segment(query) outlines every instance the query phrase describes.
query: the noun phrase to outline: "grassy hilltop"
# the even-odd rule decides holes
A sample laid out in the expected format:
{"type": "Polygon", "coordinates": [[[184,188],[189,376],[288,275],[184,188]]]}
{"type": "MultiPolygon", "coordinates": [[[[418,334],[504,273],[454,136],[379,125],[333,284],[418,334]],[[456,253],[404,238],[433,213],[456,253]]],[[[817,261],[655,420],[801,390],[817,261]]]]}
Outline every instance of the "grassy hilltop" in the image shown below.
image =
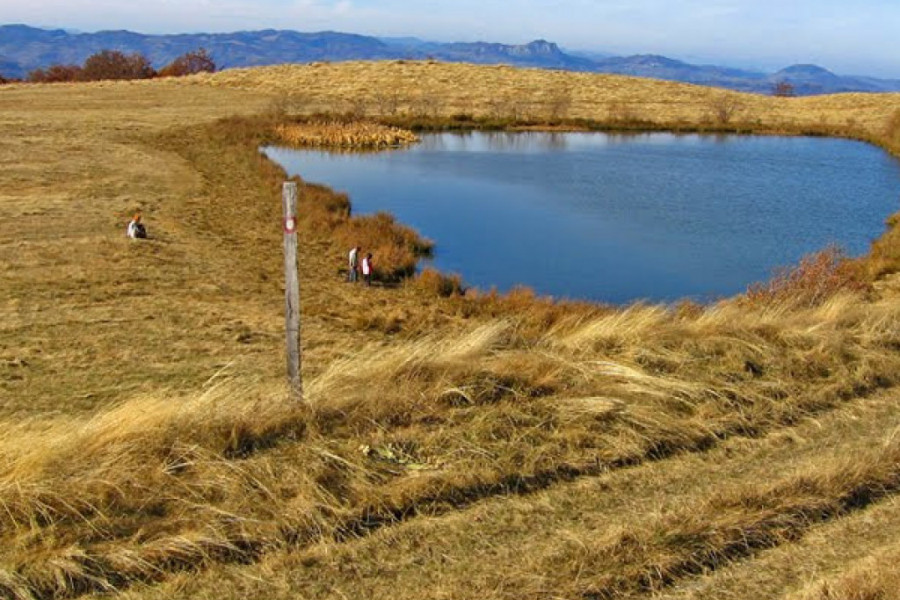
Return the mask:
{"type": "Polygon", "coordinates": [[[352,218],[348,198],[301,182],[301,279],[305,406],[287,399],[283,378],[280,170],[256,151],[281,126],[320,112],[408,127],[641,128],[850,136],[900,153],[900,95],[851,94],[808,98],[771,98],[627,77],[399,61],[271,67],[148,82],[0,86],[0,566],[0,598],[61,598],[110,594],[125,598],[695,598],[752,597],[810,599],[897,598],[900,518],[900,390],[900,232],[889,227],[865,259],[837,265],[826,252],[751,294],[710,305],[604,307],[580,303],[552,304],[526,292],[458,296],[452,280],[433,273],[390,286],[352,289],[339,276],[347,246],[357,240],[377,250],[386,277],[404,273],[429,243],[388,217],[352,218]],[[154,239],[136,243],[123,238],[126,220],[140,208],[154,239]]]}

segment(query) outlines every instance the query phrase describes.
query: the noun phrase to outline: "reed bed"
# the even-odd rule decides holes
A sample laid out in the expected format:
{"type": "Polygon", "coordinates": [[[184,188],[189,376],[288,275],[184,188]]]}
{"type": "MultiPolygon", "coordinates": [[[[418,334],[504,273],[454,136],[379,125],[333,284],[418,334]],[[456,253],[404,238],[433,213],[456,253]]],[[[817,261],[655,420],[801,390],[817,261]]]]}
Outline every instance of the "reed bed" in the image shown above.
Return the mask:
{"type": "Polygon", "coordinates": [[[280,141],[295,147],[377,150],[400,147],[418,142],[418,138],[413,132],[395,127],[390,127],[376,123],[356,121],[349,122],[329,121],[312,121],[300,123],[280,124],[275,127],[275,133],[280,141]]]}

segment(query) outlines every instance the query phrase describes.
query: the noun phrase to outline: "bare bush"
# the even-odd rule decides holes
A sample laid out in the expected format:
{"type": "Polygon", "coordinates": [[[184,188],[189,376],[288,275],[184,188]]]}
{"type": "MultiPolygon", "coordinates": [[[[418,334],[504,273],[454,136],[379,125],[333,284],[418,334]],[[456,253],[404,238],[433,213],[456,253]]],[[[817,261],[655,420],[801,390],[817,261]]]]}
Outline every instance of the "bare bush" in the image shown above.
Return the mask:
{"type": "Polygon", "coordinates": [[[28,82],[39,83],[72,82],[77,81],[82,79],[82,68],[77,65],[53,65],[45,69],[37,69],[30,71],[27,78],[28,82]]]}
{"type": "Polygon", "coordinates": [[[786,81],[780,81],[774,84],[772,91],[773,96],[780,97],[792,97],[796,95],[796,91],[794,85],[786,81]]]}
{"type": "Polygon", "coordinates": [[[720,124],[726,124],[730,122],[737,112],[743,108],[743,103],[735,96],[728,94],[721,94],[711,99],[709,105],[709,109],[715,121],[720,124]]]}
{"type": "Polygon", "coordinates": [[[80,74],[81,79],[86,81],[109,80],[121,80],[144,79],[155,77],[156,73],[147,58],[138,52],[128,55],[116,50],[103,50],[87,58],[80,74]]]}
{"type": "Polygon", "coordinates": [[[164,77],[173,76],[182,76],[204,72],[215,72],[217,67],[214,61],[205,48],[202,47],[194,51],[186,53],[176,58],[170,63],[160,70],[159,75],[164,77]]]}

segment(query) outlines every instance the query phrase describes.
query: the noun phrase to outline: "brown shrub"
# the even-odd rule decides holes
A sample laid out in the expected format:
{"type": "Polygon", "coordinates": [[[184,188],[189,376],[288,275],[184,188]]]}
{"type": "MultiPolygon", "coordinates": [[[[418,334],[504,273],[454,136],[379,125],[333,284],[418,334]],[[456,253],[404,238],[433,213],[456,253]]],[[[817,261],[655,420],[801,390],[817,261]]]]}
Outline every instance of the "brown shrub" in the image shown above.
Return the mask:
{"type": "Polygon", "coordinates": [[[737,95],[723,93],[709,100],[709,111],[715,122],[722,125],[729,123],[738,111],[744,107],[743,103],[737,95]]]}
{"type": "Polygon", "coordinates": [[[45,69],[36,69],[28,73],[27,80],[34,83],[75,82],[82,79],[82,68],[77,65],[53,65],[45,69]]]}
{"type": "Polygon", "coordinates": [[[426,268],[413,280],[413,284],[419,289],[429,292],[442,297],[449,297],[455,295],[462,295],[463,291],[461,275],[456,274],[446,275],[434,269],[426,268]]]}
{"type": "Polygon", "coordinates": [[[364,253],[372,253],[375,278],[386,281],[394,281],[414,273],[419,258],[429,254],[433,246],[432,242],[423,238],[412,228],[397,223],[392,215],[381,212],[374,215],[355,217],[338,225],[335,231],[335,238],[342,247],[350,248],[356,246],[362,247],[364,253]]]}
{"type": "Polygon", "coordinates": [[[116,50],[103,50],[87,58],[81,71],[80,78],[85,81],[146,79],[154,77],[156,73],[147,58],[136,52],[128,55],[116,50]]]}
{"type": "Polygon", "coordinates": [[[205,48],[202,47],[194,51],[186,53],[178,57],[159,71],[159,76],[164,77],[176,77],[189,75],[204,72],[212,73],[216,71],[216,64],[205,48]]]}
{"type": "Polygon", "coordinates": [[[869,287],[859,262],[847,259],[844,252],[836,246],[830,246],[824,250],[805,256],[796,267],[779,269],[773,278],[766,282],[751,284],[743,300],[752,305],[760,305],[775,302],[786,302],[796,306],[816,306],[838,293],[844,291],[861,292],[869,287]]]}

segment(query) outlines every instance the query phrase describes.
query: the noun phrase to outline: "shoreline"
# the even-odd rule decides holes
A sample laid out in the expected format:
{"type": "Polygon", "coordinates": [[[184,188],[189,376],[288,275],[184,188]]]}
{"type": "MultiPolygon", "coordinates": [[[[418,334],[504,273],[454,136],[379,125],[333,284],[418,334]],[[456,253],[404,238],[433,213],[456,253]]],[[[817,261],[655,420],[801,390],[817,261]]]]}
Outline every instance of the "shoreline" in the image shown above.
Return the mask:
{"type": "MultiPolygon", "coordinates": [[[[693,135],[708,136],[725,135],[771,137],[802,137],[839,139],[867,144],[880,149],[893,158],[900,160],[900,145],[893,145],[886,139],[849,132],[838,134],[826,129],[793,131],[753,128],[738,124],[730,128],[681,125],[675,128],[659,127],[648,128],[612,126],[604,123],[594,122],[587,125],[583,122],[564,124],[518,124],[502,125],[489,121],[474,120],[465,127],[457,119],[441,121],[432,121],[426,125],[417,120],[376,118],[369,121],[396,131],[408,131],[410,136],[447,133],[464,135],[468,133],[595,133],[631,135],[662,133],[674,135],[693,135]]],[[[529,286],[519,283],[512,286],[503,294],[518,288],[523,288],[543,299],[553,302],[585,302],[624,308],[636,304],[651,304],[676,305],[683,302],[697,302],[696,297],[687,296],[668,301],[662,300],[634,299],[620,303],[611,303],[589,298],[572,298],[534,292],[529,286]]],[[[896,224],[900,219],[900,210],[885,216],[885,230],[869,243],[869,247],[862,255],[846,257],[851,261],[863,260],[870,263],[875,245],[891,236],[898,235],[896,224]]],[[[390,148],[361,149],[331,148],[322,145],[308,146],[286,144],[282,141],[271,143],[269,147],[303,151],[367,153],[391,151],[390,148]]],[[[797,267],[797,263],[775,266],[768,278],[761,281],[748,282],[746,289],[763,284],[776,276],[778,272],[797,267]]],[[[698,302],[704,304],[742,297],[747,291],[725,296],[706,295],[711,299],[698,302]]],[[[426,269],[435,270],[432,266],[423,267],[419,262],[408,276],[412,277],[426,269]]],[[[464,274],[452,274],[437,270],[440,277],[460,277],[465,282],[464,274]]],[[[465,286],[480,295],[486,292],[474,286],[465,286]]],[[[831,245],[815,250],[813,254],[826,252],[831,245]]],[[[336,193],[329,182],[323,183],[332,193],[336,193]]],[[[265,156],[279,168],[284,168],[272,158],[265,156]]],[[[873,283],[877,281],[880,274],[871,279],[873,283]]],[[[352,203],[348,200],[349,209],[352,214],[352,203]]],[[[374,214],[386,212],[377,210],[374,214]]],[[[355,126],[356,121],[348,120],[355,126]]]]}

